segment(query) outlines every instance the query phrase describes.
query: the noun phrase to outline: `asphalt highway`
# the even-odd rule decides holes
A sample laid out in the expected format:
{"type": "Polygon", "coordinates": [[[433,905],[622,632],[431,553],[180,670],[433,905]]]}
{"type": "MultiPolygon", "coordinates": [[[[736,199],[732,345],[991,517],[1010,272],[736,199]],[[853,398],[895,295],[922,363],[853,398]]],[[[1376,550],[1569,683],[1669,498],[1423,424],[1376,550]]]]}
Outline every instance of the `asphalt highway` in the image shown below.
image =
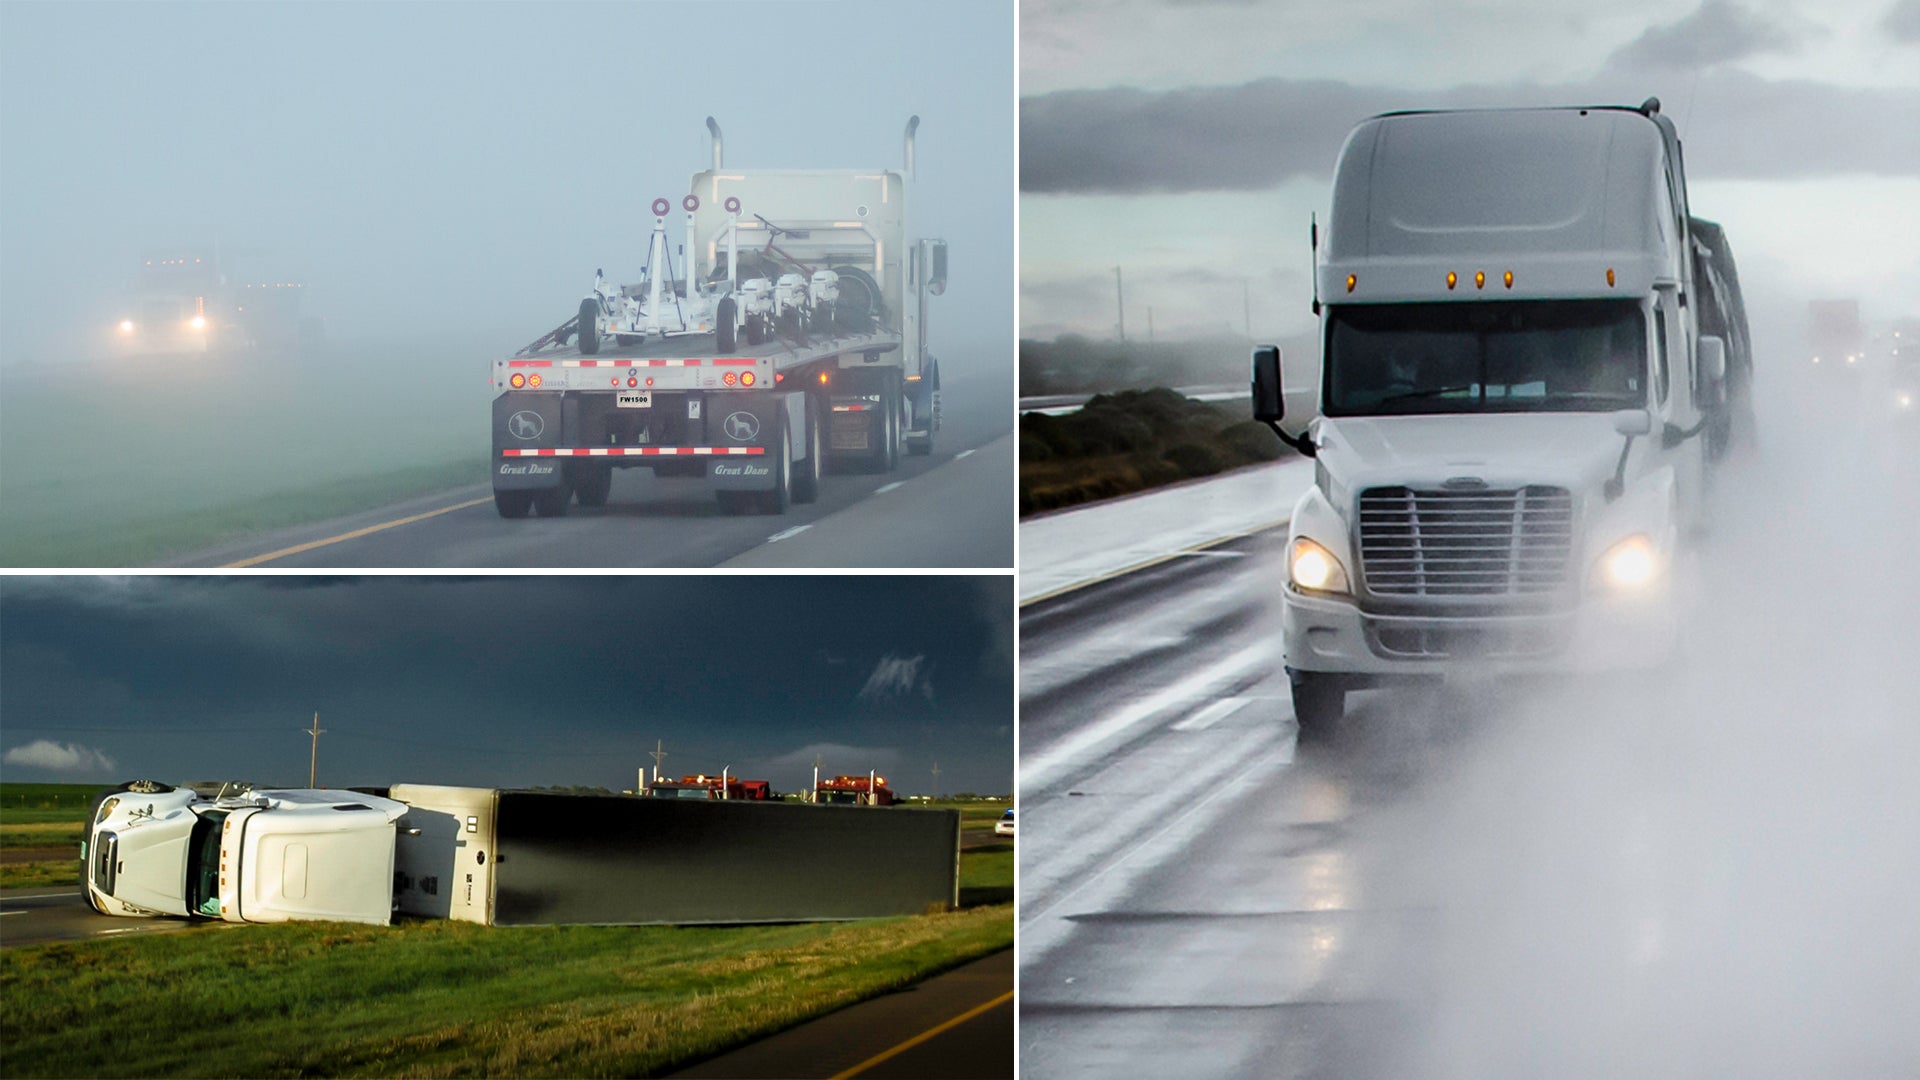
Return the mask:
{"type": "Polygon", "coordinates": [[[77,886],[60,888],[0,889],[0,947],[155,933],[181,932],[221,924],[192,922],[182,919],[133,919],[104,916],[94,912],[80,895],[77,886]]]}
{"type": "Polygon", "coordinates": [[[714,495],[702,480],[659,479],[647,468],[615,470],[609,502],[599,509],[572,505],[564,518],[501,519],[486,485],[461,488],[316,523],[265,533],[187,555],[170,565],[197,567],[255,566],[280,568],[565,567],[573,568],[712,567],[744,556],[747,565],[1006,567],[1013,565],[1012,409],[1003,382],[984,376],[951,380],[943,395],[943,422],[930,456],[901,455],[897,470],[875,474],[832,470],[824,477],[817,503],[793,506],[785,515],[723,515],[714,495]],[[783,553],[777,545],[801,538],[783,553]]]}

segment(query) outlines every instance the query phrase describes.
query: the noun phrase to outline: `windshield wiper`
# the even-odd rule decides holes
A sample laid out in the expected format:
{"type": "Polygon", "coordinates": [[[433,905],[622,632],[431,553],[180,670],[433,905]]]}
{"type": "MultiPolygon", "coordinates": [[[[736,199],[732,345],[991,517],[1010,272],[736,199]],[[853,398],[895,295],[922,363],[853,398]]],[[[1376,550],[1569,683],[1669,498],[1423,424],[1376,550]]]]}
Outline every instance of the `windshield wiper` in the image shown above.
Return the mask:
{"type": "Polygon", "coordinates": [[[1466,384],[1464,385],[1421,389],[1397,393],[1377,400],[1374,404],[1379,405],[1403,401],[1433,398],[1475,390],[1478,384],[1466,384]]]}

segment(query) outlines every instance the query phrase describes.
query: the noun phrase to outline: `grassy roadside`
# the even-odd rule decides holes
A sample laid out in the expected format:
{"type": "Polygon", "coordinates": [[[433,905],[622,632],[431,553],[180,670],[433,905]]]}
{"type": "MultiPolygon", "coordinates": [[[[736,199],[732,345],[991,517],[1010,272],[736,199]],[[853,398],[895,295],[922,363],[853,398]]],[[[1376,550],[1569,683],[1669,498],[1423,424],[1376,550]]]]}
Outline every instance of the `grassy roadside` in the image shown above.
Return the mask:
{"type": "Polygon", "coordinates": [[[0,954],[0,1042],[6,1043],[9,1076],[126,1075],[251,1076],[648,1075],[731,1047],[1011,945],[1013,928],[1011,904],[941,914],[853,923],[714,928],[584,927],[497,929],[443,921],[368,928],[335,924],[210,927],[191,933],[12,949],[0,954]]]}
{"type": "Polygon", "coordinates": [[[1268,429],[1248,418],[1248,404],[1217,405],[1190,400],[1169,389],[1157,389],[1098,395],[1077,412],[1058,417],[1029,412],[1020,416],[1020,514],[1026,515],[1114,497],[1278,458],[1288,451],[1268,429]]]}
{"type": "Polygon", "coordinates": [[[0,888],[54,887],[79,884],[79,845],[83,832],[83,819],[91,799],[108,784],[62,784],[0,783],[0,849],[11,853],[32,852],[25,861],[0,862],[0,888]]]}

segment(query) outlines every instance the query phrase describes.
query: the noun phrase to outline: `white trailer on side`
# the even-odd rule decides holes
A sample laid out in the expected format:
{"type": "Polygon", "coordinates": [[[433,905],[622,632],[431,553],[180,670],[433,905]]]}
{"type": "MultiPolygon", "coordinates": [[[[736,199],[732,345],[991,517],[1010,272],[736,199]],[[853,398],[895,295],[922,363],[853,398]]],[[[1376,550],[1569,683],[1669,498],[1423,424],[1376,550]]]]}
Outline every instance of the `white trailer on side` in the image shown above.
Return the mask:
{"type": "Polygon", "coordinates": [[[1292,510],[1283,600],[1284,649],[1297,722],[1307,731],[1337,722],[1349,689],[1469,672],[1550,672],[1662,665],[1671,655],[1677,631],[1676,571],[1701,523],[1710,462],[1745,435],[1750,367],[1737,279],[1721,230],[1690,216],[1678,134],[1652,99],[1643,106],[1389,114],[1364,121],[1348,138],[1336,168],[1327,243],[1317,236],[1316,312],[1323,316],[1319,408],[1301,437],[1285,432],[1278,349],[1253,350],[1254,413],[1317,463],[1315,483],[1292,510]]]}
{"type": "Polygon", "coordinates": [[[614,468],[648,467],[660,474],[705,477],[727,513],[756,508],[775,513],[816,498],[826,461],[890,472],[902,453],[929,454],[940,419],[940,367],[927,346],[927,299],[945,291],[946,241],[911,238],[908,216],[917,116],[906,125],[904,170],[726,169],[720,128],[711,117],[712,168],[695,174],[685,197],[652,201],[653,221],[641,282],[615,286],[600,269],[576,316],[511,357],[493,363],[493,485],[497,509],[505,517],[561,516],[572,501],[594,507],[607,502],[614,468]]]}

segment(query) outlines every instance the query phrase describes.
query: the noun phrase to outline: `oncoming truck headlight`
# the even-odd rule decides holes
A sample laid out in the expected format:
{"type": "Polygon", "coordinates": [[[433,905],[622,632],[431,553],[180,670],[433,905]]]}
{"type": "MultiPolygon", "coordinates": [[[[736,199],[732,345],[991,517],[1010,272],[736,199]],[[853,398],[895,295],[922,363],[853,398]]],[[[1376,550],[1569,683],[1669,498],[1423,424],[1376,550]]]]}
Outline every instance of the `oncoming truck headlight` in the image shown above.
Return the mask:
{"type": "Polygon", "coordinates": [[[1635,534],[1616,543],[1604,552],[1595,565],[1594,574],[1596,584],[1611,591],[1632,592],[1645,588],[1657,578],[1660,568],[1660,560],[1652,542],[1645,534],[1635,534]]]}
{"type": "Polygon", "coordinates": [[[1290,548],[1288,562],[1290,581],[1296,589],[1307,592],[1350,594],[1350,586],[1346,571],[1338,559],[1322,545],[1308,538],[1302,537],[1295,539],[1290,548]]]}

